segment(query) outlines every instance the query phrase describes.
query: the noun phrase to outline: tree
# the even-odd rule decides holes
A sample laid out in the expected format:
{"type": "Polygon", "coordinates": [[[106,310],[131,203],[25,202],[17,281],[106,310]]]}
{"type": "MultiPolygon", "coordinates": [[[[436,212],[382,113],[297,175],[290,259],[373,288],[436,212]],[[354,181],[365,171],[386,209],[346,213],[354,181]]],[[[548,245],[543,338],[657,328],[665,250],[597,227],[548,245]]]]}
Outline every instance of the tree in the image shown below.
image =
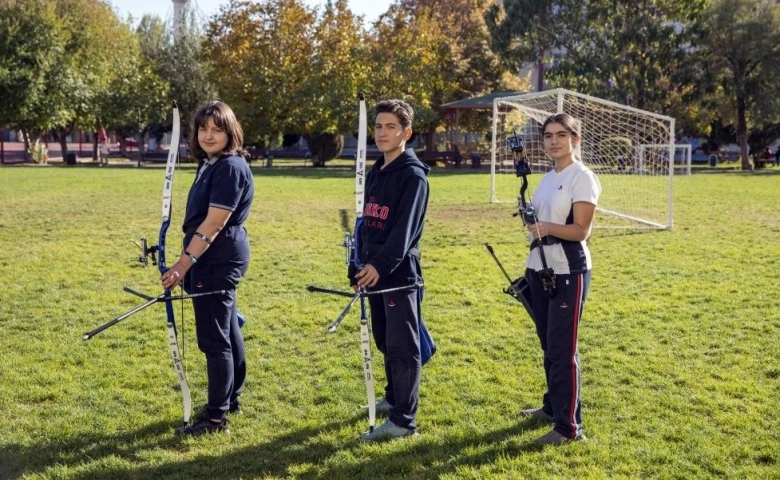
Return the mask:
{"type": "Polygon", "coordinates": [[[57,104],[51,105],[50,114],[59,118],[51,131],[59,142],[63,153],[67,152],[67,138],[77,126],[96,130],[99,113],[99,96],[107,90],[108,86],[116,74],[109,66],[116,64],[125,48],[124,42],[129,42],[128,27],[117,18],[109,3],[102,0],[46,0],[54,5],[65,39],[65,54],[56,58],[46,95],[60,100],[57,104]]]}
{"type": "MultiPolygon", "coordinates": [[[[373,37],[370,43],[370,62],[372,67],[370,98],[376,99],[399,98],[409,102],[415,109],[415,130],[433,133],[441,123],[441,117],[436,107],[451,97],[456,89],[456,82],[447,66],[452,63],[447,43],[452,42],[439,27],[430,10],[421,9],[412,13],[396,3],[373,25],[373,37]]],[[[431,142],[433,135],[428,135],[431,142]]]]}
{"type": "Polygon", "coordinates": [[[135,30],[139,40],[142,59],[139,70],[133,78],[146,84],[151,90],[142,95],[147,100],[146,108],[136,109],[136,122],[129,124],[127,130],[132,130],[139,135],[139,146],[143,145],[147,134],[153,137],[159,146],[164,133],[172,128],[168,114],[173,101],[178,105],[182,120],[182,132],[185,139],[189,133],[189,121],[203,104],[216,97],[215,83],[211,79],[210,65],[203,49],[203,29],[198,20],[195,8],[188,5],[184,9],[178,26],[167,25],[157,16],[144,15],[135,30]],[[163,107],[160,102],[160,95],[166,95],[163,107]]]}
{"type": "Polygon", "coordinates": [[[553,64],[547,72],[552,84],[644,109],[672,115],[684,111],[686,104],[695,99],[703,72],[697,50],[703,30],[701,22],[706,0],[633,0],[624,2],[579,0],[505,0],[503,7],[493,6],[488,13],[487,20],[492,32],[494,48],[508,64],[518,69],[525,63],[541,60],[543,64],[553,64]]]}
{"type": "MultiPolygon", "coordinates": [[[[723,97],[732,108],[743,170],[751,169],[749,158],[749,129],[760,130],[762,126],[769,132],[777,132],[776,124],[780,123],[780,71],[778,60],[780,56],[780,7],[769,2],[760,0],[715,0],[707,13],[707,24],[709,28],[707,47],[711,68],[720,75],[723,97]]],[[[756,147],[767,141],[769,135],[756,133],[756,147]]]]}
{"type": "Polygon", "coordinates": [[[505,70],[490,47],[490,34],[483,18],[485,10],[492,4],[492,0],[399,0],[373,25],[379,50],[375,56],[386,76],[379,83],[387,83],[392,96],[394,91],[406,94],[415,106],[416,120],[416,130],[426,132],[427,148],[433,150],[436,130],[445,122],[439,107],[444,103],[490,92],[502,85],[502,75],[505,70]],[[394,52],[380,52],[391,38],[397,38],[393,45],[403,45],[394,52]]]}
{"type": "Polygon", "coordinates": [[[367,33],[363,29],[361,19],[353,14],[348,8],[346,0],[337,0],[335,4],[328,1],[321,16],[317,20],[312,36],[314,51],[310,64],[309,75],[304,84],[301,98],[302,108],[301,112],[302,118],[301,130],[312,153],[314,166],[324,166],[327,161],[337,157],[342,151],[344,135],[357,130],[358,111],[356,107],[359,92],[370,85],[369,80],[371,70],[368,61],[367,33]]]}
{"type": "MultiPolygon", "coordinates": [[[[212,81],[215,73],[220,80],[230,72],[213,72],[203,46],[204,42],[203,27],[199,24],[194,5],[191,1],[184,8],[177,28],[171,24],[167,30],[167,38],[160,56],[161,61],[155,69],[161,78],[167,80],[170,86],[170,102],[176,101],[183,119],[182,132],[185,137],[189,134],[189,123],[199,108],[208,101],[213,100],[217,94],[216,81],[212,81]]],[[[169,131],[168,125],[165,125],[164,131],[169,131]]]]}
{"type": "MultiPolygon", "coordinates": [[[[302,122],[303,105],[299,97],[305,89],[313,54],[313,36],[315,17],[313,10],[295,0],[264,0],[258,3],[242,0],[233,0],[227,5],[223,5],[209,23],[204,48],[213,65],[215,74],[220,78],[219,87],[220,96],[233,107],[243,125],[248,142],[258,142],[273,149],[281,133],[296,133],[302,122]]],[[[268,157],[267,166],[272,166],[272,159],[268,157]]]]}
{"type": "MultiPolygon", "coordinates": [[[[558,37],[556,32],[551,27],[559,15],[558,9],[562,7],[562,2],[554,0],[506,0],[501,4],[496,4],[487,9],[485,13],[486,23],[491,34],[491,42],[493,51],[497,53],[505,66],[517,72],[526,64],[531,62],[538,63],[540,68],[544,68],[543,58],[546,52],[562,47],[564,40],[558,37]]],[[[543,80],[542,85],[537,84],[537,90],[544,90],[543,80]]],[[[543,79],[543,69],[539,77],[543,79]]]]}
{"type": "MultiPolygon", "coordinates": [[[[107,81],[94,93],[94,101],[90,103],[95,122],[91,125],[94,129],[105,128],[116,131],[121,138],[134,136],[152,124],[164,121],[169,103],[167,96],[169,90],[167,85],[153,72],[151,63],[143,56],[140,46],[140,36],[131,30],[128,24],[118,23],[110,39],[103,46],[113,53],[101,61],[101,67],[107,74],[107,81]]],[[[120,142],[120,151],[126,155],[124,142],[120,142]]],[[[92,148],[97,148],[97,135],[92,148]]]]}
{"type": "Polygon", "coordinates": [[[9,125],[22,131],[26,146],[27,161],[31,159],[32,145],[37,143],[42,134],[57,124],[66,121],[69,113],[59,107],[65,104],[65,92],[55,88],[60,80],[65,81],[63,70],[55,68],[59,58],[65,55],[66,36],[53,3],[42,0],[3,0],[0,4],[0,99],[0,125],[9,125]]]}
{"type": "MultiPolygon", "coordinates": [[[[129,137],[136,137],[140,140],[139,147],[143,144],[144,132],[148,131],[151,126],[165,124],[171,105],[169,98],[169,84],[154,72],[152,63],[139,52],[127,56],[124,62],[114,67],[117,75],[109,85],[106,94],[100,98],[100,116],[101,126],[116,131],[122,139],[129,137]]],[[[123,156],[127,156],[125,143],[120,141],[120,151],[123,156]]]]}
{"type": "MultiPolygon", "coordinates": [[[[429,11],[436,30],[443,39],[440,61],[437,66],[437,74],[447,81],[440,83],[441,89],[434,90],[431,94],[432,115],[426,126],[427,148],[434,149],[435,133],[445,121],[440,108],[442,104],[507,88],[503,80],[506,69],[491,48],[491,36],[484,18],[486,10],[496,2],[492,0],[398,0],[402,10],[407,10],[418,16],[424,16],[429,11]]],[[[478,129],[486,122],[487,116],[474,112],[468,112],[459,121],[478,129]]]]}

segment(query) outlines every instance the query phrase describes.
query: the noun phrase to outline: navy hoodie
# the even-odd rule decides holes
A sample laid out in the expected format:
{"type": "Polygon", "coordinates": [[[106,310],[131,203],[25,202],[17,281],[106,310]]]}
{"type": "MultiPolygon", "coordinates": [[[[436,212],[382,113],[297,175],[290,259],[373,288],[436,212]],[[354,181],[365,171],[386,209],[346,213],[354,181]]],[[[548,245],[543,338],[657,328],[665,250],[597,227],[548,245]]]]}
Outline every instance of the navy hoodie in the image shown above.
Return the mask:
{"type": "MultiPolygon", "coordinates": [[[[429,195],[427,176],[430,168],[419,160],[412,149],[408,149],[383,169],[384,157],[380,158],[369,172],[366,181],[364,214],[362,224],[358,235],[361,262],[365,265],[372,264],[381,278],[374,289],[390,288],[407,285],[422,280],[422,273],[419,256],[419,241],[422,235],[429,195]]],[[[352,265],[349,270],[350,281],[354,286],[356,270],[352,265]]]]}

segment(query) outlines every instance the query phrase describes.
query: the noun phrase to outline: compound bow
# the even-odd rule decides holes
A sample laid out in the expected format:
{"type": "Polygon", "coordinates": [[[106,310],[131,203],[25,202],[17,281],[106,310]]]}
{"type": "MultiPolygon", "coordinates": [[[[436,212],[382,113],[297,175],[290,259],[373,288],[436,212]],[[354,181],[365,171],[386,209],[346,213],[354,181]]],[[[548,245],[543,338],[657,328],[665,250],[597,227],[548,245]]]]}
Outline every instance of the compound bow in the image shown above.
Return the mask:
{"type": "MultiPolygon", "coordinates": [[[[533,205],[525,198],[528,186],[527,176],[532,173],[526,152],[523,137],[513,132],[513,136],[508,138],[507,143],[514,156],[513,162],[515,167],[515,175],[521,179],[521,184],[518,196],[517,209],[512,215],[520,217],[524,225],[536,225],[538,234],[537,216],[533,205]]],[[[531,306],[531,299],[528,287],[528,283],[524,275],[512,281],[489,244],[485,243],[486,248],[511,284],[504,292],[515,298],[525,307],[532,319],[534,318],[531,306]]],[[[545,240],[541,238],[532,242],[531,249],[537,249],[543,269],[538,272],[543,287],[550,297],[554,296],[555,288],[555,277],[554,270],[548,267],[543,247],[545,240]]]]}

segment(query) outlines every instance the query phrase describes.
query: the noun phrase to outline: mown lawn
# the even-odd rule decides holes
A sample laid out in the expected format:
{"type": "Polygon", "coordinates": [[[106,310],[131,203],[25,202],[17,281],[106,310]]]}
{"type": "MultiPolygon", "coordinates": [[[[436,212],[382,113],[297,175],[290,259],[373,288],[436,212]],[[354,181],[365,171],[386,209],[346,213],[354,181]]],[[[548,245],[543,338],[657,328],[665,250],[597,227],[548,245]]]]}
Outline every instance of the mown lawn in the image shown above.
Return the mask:
{"type": "MultiPolygon", "coordinates": [[[[427,280],[424,315],[440,351],[423,372],[418,438],[375,445],[360,444],[357,435],[368,427],[359,348],[358,312],[353,311],[334,335],[325,333],[348,299],[306,293],[306,284],[346,287],[339,209],[353,210],[353,176],[347,168],[255,170],[257,195],[249,227],[254,262],[239,292],[241,309],[249,319],[245,329],[250,369],[243,402],[245,414],[231,419],[231,435],[181,440],[171,434],[181,420],[181,398],[166,344],[163,306],[156,305],[84,342],[81,334],[144,302],[122,291],[124,284],[155,295],[161,292],[156,269],[141,269],[132,240],[144,235],[155,240],[160,222],[161,168],[0,167],[0,321],[2,377],[0,381],[0,477],[84,479],[145,478],[720,478],[780,478],[780,316],[777,299],[780,283],[780,174],[700,174],[675,179],[675,227],[670,231],[597,229],[591,243],[595,265],[592,288],[580,332],[586,442],[555,448],[539,448],[530,443],[548,428],[518,417],[520,409],[538,405],[542,392],[541,355],[532,325],[519,305],[501,292],[505,281],[482,244],[490,242],[513,275],[518,273],[528,245],[509,204],[488,204],[489,175],[435,170],[430,179],[432,194],[422,256],[427,280]]],[[[183,306],[184,359],[195,405],[205,403],[205,361],[196,346],[190,305],[183,306]]],[[[180,221],[186,188],[194,177],[192,168],[177,172],[174,225],[180,221]]],[[[377,358],[374,370],[381,384],[383,375],[377,358]]]]}

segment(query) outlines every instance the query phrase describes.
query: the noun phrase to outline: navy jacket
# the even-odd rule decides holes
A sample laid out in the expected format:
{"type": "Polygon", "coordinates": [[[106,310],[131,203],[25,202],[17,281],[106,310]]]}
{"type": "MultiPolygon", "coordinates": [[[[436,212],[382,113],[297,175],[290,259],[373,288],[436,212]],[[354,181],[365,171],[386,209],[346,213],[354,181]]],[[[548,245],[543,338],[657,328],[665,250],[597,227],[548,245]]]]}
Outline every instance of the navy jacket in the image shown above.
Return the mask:
{"type": "MultiPolygon", "coordinates": [[[[373,289],[389,288],[406,285],[422,280],[422,274],[419,255],[419,241],[422,235],[429,195],[427,175],[431,169],[419,160],[412,149],[408,149],[383,169],[384,157],[380,158],[369,172],[366,181],[364,214],[358,235],[360,259],[364,265],[372,264],[380,275],[379,283],[373,289]]],[[[356,270],[352,265],[349,270],[350,281],[354,286],[356,270]]]]}

